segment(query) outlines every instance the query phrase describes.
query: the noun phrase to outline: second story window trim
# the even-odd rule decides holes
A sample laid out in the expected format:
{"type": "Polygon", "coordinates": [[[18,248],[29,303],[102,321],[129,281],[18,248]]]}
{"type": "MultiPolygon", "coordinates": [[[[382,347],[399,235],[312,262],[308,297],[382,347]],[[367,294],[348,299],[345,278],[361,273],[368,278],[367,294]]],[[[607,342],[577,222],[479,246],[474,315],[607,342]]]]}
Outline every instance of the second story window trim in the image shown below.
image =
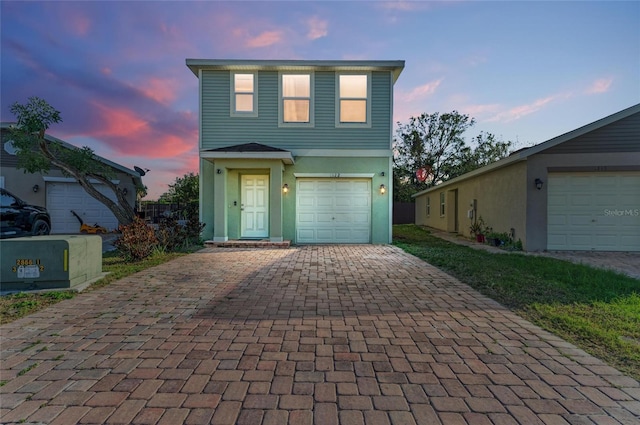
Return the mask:
{"type": "Polygon", "coordinates": [[[230,103],[231,107],[230,116],[235,117],[258,117],[258,77],[257,72],[242,71],[230,72],[230,103]]]}
{"type": "Polygon", "coordinates": [[[315,76],[313,72],[281,71],[278,75],[278,94],[279,102],[278,107],[279,127],[314,127],[314,105],[315,101],[314,88],[314,78],[315,76]]]}
{"type": "Polygon", "coordinates": [[[335,83],[335,123],[336,127],[353,128],[371,128],[371,72],[337,72],[335,83]]]}

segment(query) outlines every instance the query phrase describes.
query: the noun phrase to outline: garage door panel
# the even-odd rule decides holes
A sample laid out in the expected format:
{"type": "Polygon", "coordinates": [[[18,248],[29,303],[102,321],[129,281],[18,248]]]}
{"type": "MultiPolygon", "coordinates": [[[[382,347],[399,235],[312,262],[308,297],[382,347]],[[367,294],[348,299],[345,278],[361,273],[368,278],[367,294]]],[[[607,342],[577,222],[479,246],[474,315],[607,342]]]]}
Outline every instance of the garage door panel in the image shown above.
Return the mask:
{"type": "Polygon", "coordinates": [[[640,251],[640,214],[634,213],[640,205],[640,172],[605,172],[596,174],[590,173],[551,173],[548,178],[547,229],[547,250],[592,250],[615,251],[640,251]]]}
{"type": "MultiPolygon", "coordinates": [[[[107,228],[109,230],[115,230],[118,226],[118,222],[114,215],[108,208],[85,192],[79,184],[74,182],[47,182],[46,187],[46,206],[51,216],[52,224],[52,233],[78,233],[80,229],[80,224],[76,217],[72,215],[71,210],[74,210],[83,220],[87,224],[92,225],[96,223],[107,228]]],[[[97,189],[111,199],[115,201],[115,194],[104,185],[94,185],[97,189]]]]}
{"type": "Polygon", "coordinates": [[[298,179],[297,184],[298,191],[296,206],[297,210],[296,235],[298,243],[368,243],[370,239],[371,215],[371,181],[367,179],[326,179],[298,179]]]}

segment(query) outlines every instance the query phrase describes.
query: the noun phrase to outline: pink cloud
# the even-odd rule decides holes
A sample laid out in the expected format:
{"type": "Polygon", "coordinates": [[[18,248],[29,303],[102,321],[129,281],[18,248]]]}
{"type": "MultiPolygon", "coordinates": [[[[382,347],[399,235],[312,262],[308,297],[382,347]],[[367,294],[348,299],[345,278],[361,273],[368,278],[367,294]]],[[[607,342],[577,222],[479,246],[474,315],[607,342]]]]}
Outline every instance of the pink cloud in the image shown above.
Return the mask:
{"type": "Polygon", "coordinates": [[[423,98],[430,95],[434,94],[437,89],[440,85],[443,79],[441,77],[440,79],[433,81],[427,83],[416,87],[407,93],[404,93],[400,95],[402,101],[409,102],[423,98]]]}
{"type": "MultiPolygon", "coordinates": [[[[128,156],[142,155],[151,158],[168,158],[177,156],[193,149],[198,139],[197,125],[190,128],[167,129],[138,115],[134,111],[121,107],[111,107],[92,100],[91,105],[95,107],[100,119],[93,129],[88,130],[86,134],[81,135],[92,137],[102,141],[112,149],[121,154],[128,156]]],[[[185,113],[184,120],[192,120],[191,113],[185,113]]]]}
{"type": "Polygon", "coordinates": [[[529,104],[521,105],[499,113],[488,119],[487,122],[509,122],[514,121],[538,111],[549,104],[559,99],[570,97],[570,94],[562,93],[535,100],[535,101],[529,104]]]}
{"type": "Polygon", "coordinates": [[[587,88],[586,93],[589,94],[599,94],[607,92],[610,88],[613,82],[613,78],[603,78],[596,80],[587,88]]]}
{"type": "Polygon", "coordinates": [[[307,35],[307,39],[314,40],[327,36],[328,32],[328,22],[317,17],[311,17],[307,22],[309,29],[307,35]]]}
{"type": "Polygon", "coordinates": [[[173,79],[150,77],[143,82],[139,89],[145,96],[162,104],[167,105],[177,98],[177,82],[173,79]]]}
{"type": "Polygon", "coordinates": [[[250,48],[256,48],[267,47],[278,43],[282,41],[284,34],[284,32],[280,30],[275,30],[271,31],[266,31],[254,37],[249,38],[246,42],[246,46],[250,48]]]}

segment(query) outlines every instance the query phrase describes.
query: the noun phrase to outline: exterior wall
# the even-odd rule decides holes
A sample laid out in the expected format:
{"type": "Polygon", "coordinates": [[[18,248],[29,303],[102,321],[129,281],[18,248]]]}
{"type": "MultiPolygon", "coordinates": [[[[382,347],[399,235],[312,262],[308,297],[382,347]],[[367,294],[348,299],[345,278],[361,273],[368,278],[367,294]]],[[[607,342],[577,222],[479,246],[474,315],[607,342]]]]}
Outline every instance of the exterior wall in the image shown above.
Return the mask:
{"type": "Polygon", "coordinates": [[[246,143],[255,142],[291,151],[295,156],[297,150],[320,149],[390,149],[392,116],[391,108],[392,78],[391,72],[371,72],[371,127],[336,128],[335,77],[336,73],[332,71],[314,72],[314,127],[278,127],[278,71],[258,71],[258,117],[230,117],[230,71],[203,71],[201,83],[202,88],[201,101],[202,118],[201,141],[201,149],[206,150],[246,143]]]}
{"type": "Polygon", "coordinates": [[[595,130],[556,146],[545,151],[546,154],[581,153],[605,153],[628,152],[640,152],[640,113],[637,113],[595,130]]]}
{"type": "Polygon", "coordinates": [[[548,180],[548,172],[577,171],[587,172],[622,171],[640,171],[640,152],[596,153],[568,154],[550,154],[546,152],[528,157],[527,180],[526,184],[527,196],[527,232],[529,236],[526,247],[527,251],[539,251],[547,249],[547,195],[546,184],[539,192],[535,187],[534,180],[539,177],[545,184],[548,180]]]}
{"type": "Polygon", "coordinates": [[[302,157],[297,160],[295,165],[286,166],[282,184],[287,183],[290,189],[284,197],[283,210],[284,215],[287,219],[284,224],[284,238],[295,242],[296,192],[296,178],[293,173],[316,173],[337,174],[373,174],[371,181],[372,210],[371,219],[371,242],[375,244],[385,244],[391,242],[391,231],[390,226],[391,218],[390,203],[393,196],[389,190],[384,194],[380,193],[379,188],[382,183],[388,188],[390,187],[391,171],[388,157],[374,158],[311,157],[302,157]],[[386,176],[380,176],[383,171],[386,176]]]}
{"type": "Polygon", "coordinates": [[[476,213],[477,217],[482,217],[486,225],[491,226],[495,232],[509,232],[512,227],[515,231],[515,240],[521,239],[525,247],[527,239],[526,218],[527,193],[523,189],[526,182],[526,162],[519,162],[504,168],[484,174],[472,179],[465,180],[449,185],[442,185],[425,194],[416,197],[416,224],[423,225],[446,231],[454,232],[456,215],[454,201],[457,193],[458,206],[457,213],[458,229],[457,233],[466,236],[471,236],[469,228],[472,222],[467,215],[468,210],[472,209],[476,199],[477,208],[476,213]],[[440,192],[445,192],[445,215],[440,215],[440,192]],[[426,196],[430,196],[430,216],[426,216],[426,196]]]}
{"type": "Polygon", "coordinates": [[[215,163],[201,159],[201,215],[200,220],[206,224],[203,234],[203,238],[221,241],[240,238],[240,210],[241,188],[240,181],[242,174],[270,174],[270,239],[281,238],[295,242],[296,206],[296,180],[295,173],[314,173],[337,177],[341,174],[372,174],[372,216],[371,243],[389,243],[391,238],[390,225],[391,218],[389,204],[392,194],[388,191],[384,194],[380,194],[379,188],[382,183],[389,188],[391,172],[389,158],[300,157],[295,165],[285,166],[278,160],[216,160],[215,163]],[[281,187],[287,183],[290,191],[284,195],[281,187]],[[221,169],[222,173],[217,175],[216,169],[221,169]]]}

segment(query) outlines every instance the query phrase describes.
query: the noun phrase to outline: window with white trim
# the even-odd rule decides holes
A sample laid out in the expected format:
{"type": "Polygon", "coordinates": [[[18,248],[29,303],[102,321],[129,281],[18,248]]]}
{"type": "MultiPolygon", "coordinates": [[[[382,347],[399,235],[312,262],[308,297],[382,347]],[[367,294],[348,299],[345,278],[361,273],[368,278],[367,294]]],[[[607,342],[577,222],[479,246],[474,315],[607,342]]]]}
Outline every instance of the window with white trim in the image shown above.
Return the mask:
{"type": "Polygon", "coordinates": [[[257,116],[257,82],[256,73],[236,72],[231,72],[231,116],[257,116]]]}
{"type": "Polygon", "coordinates": [[[366,73],[362,74],[356,74],[347,73],[343,74],[337,74],[336,105],[336,126],[362,125],[370,123],[370,74],[366,73]]]}
{"type": "Polygon", "coordinates": [[[445,214],[445,194],[444,192],[440,192],[440,216],[444,216],[445,214]]]}
{"type": "Polygon", "coordinates": [[[313,125],[313,74],[309,73],[283,73],[279,75],[281,80],[280,89],[281,103],[279,108],[281,117],[280,122],[283,124],[302,124],[313,125]]]}

